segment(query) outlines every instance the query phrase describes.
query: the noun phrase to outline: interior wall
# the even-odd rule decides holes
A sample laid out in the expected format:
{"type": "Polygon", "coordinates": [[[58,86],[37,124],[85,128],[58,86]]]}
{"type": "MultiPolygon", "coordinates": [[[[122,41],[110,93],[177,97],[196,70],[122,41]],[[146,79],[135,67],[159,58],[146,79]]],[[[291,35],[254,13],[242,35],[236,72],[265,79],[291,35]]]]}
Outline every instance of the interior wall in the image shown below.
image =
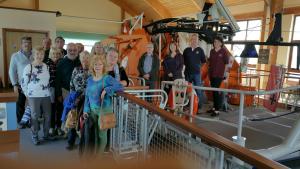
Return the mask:
{"type": "Polygon", "coordinates": [[[30,30],[49,31],[50,38],[54,39],[56,35],[55,18],[56,17],[54,13],[35,12],[31,11],[18,10],[6,9],[0,8],[0,61],[0,75],[3,79],[4,77],[4,62],[3,39],[2,28],[8,28],[21,29],[30,30]]]}
{"type": "Polygon", "coordinates": [[[56,22],[56,26],[58,31],[80,32],[91,33],[103,34],[108,35],[114,35],[120,33],[121,24],[117,23],[104,22],[94,19],[86,19],[87,16],[89,18],[103,19],[117,21],[121,21],[121,9],[117,6],[108,0],[91,0],[87,1],[77,0],[40,0],[40,10],[60,11],[64,15],[60,17],[57,17],[56,22]],[[65,15],[74,16],[78,16],[76,17],[66,17],[65,15]],[[79,18],[78,17],[85,17],[86,18],[79,18]]]}
{"type": "Polygon", "coordinates": [[[1,1],[0,6],[9,7],[18,8],[33,9],[34,7],[34,0],[7,0],[2,2],[1,1]]]}

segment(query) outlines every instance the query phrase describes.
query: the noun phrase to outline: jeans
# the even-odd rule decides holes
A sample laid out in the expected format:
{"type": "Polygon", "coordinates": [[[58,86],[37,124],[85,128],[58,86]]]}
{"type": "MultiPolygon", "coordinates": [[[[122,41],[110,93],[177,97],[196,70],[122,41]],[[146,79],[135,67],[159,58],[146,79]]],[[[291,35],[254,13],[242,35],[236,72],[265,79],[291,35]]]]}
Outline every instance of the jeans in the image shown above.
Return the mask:
{"type": "Polygon", "coordinates": [[[44,120],[43,127],[44,137],[48,137],[49,136],[49,132],[51,120],[51,104],[50,97],[35,97],[33,98],[29,98],[28,101],[31,111],[31,126],[33,137],[37,137],[38,135],[39,127],[39,123],[38,119],[41,115],[42,111],[43,112],[44,120]]]}
{"type": "MultiPolygon", "coordinates": [[[[186,80],[191,83],[195,86],[203,86],[201,78],[201,73],[197,74],[190,74],[185,76],[186,80]]],[[[201,109],[202,108],[202,104],[206,101],[206,98],[204,92],[200,90],[196,90],[197,96],[199,101],[198,104],[198,109],[201,109]]]]}

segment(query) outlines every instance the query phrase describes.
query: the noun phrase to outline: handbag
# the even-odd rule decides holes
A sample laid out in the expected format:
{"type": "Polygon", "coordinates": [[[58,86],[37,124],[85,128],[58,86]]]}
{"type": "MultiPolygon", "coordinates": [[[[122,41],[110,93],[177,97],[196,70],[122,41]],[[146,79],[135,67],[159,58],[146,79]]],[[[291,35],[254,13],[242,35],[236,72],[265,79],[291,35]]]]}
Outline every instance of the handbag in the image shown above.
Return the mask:
{"type": "MultiPolygon", "coordinates": [[[[102,110],[103,112],[103,105],[104,97],[101,102],[101,106],[99,120],[99,129],[102,130],[113,128],[116,126],[116,118],[114,112],[108,112],[104,114],[103,114],[102,110]]],[[[104,78],[102,81],[102,87],[104,91],[104,78]]]]}
{"type": "Polygon", "coordinates": [[[66,125],[65,124],[66,128],[76,128],[78,119],[77,117],[78,113],[77,113],[76,109],[71,109],[68,114],[67,116],[66,125]]]}

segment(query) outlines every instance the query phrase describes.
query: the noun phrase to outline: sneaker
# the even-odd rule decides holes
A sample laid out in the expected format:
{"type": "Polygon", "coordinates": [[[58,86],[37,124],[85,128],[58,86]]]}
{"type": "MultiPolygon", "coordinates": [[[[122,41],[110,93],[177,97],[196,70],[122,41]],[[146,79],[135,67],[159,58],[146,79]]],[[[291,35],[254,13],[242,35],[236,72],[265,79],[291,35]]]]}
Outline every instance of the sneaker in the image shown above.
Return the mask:
{"type": "Polygon", "coordinates": [[[39,139],[37,138],[39,137],[33,136],[32,139],[33,144],[35,145],[39,145],[40,143],[39,139]]]}
{"type": "Polygon", "coordinates": [[[209,110],[205,113],[207,113],[211,114],[215,112],[215,109],[213,108],[209,110]]]}
{"type": "Polygon", "coordinates": [[[57,135],[59,136],[63,136],[65,134],[64,131],[62,131],[59,127],[57,130],[57,135]]]}
{"type": "Polygon", "coordinates": [[[219,116],[219,111],[213,111],[213,113],[211,113],[211,116],[214,117],[219,116]]]}
{"type": "Polygon", "coordinates": [[[49,135],[53,136],[52,135],[54,134],[54,130],[55,129],[51,128],[49,130],[49,135]]]}
{"type": "Polygon", "coordinates": [[[48,136],[44,136],[42,139],[44,140],[42,141],[54,141],[55,139],[55,137],[48,136]]]}
{"type": "Polygon", "coordinates": [[[25,129],[26,127],[26,125],[20,122],[18,125],[18,129],[25,129]]]}

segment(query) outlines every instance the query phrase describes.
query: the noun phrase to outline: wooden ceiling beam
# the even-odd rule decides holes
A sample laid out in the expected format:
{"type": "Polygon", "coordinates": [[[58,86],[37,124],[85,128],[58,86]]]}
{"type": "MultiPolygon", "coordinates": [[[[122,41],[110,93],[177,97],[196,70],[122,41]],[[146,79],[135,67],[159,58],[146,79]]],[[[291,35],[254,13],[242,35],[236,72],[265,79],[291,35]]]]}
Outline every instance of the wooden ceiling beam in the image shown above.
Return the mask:
{"type": "Polygon", "coordinates": [[[127,1],[121,0],[110,0],[111,2],[118,6],[122,9],[126,11],[126,12],[132,16],[136,16],[141,14],[136,10],[131,7],[133,6],[129,6],[126,2],[127,1]]]}
{"type": "Polygon", "coordinates": [[[206,0],[191,0],[192,2],[195,6],[199,12],[202,11],[205,1],[206,0]]]}
{"type": "Polygon", "coordinates": [[[265,0],[224,0],[225,5],[229,6],[233,6],[242,5],[253,3],[264,1],[265,0]]]}
{"type": "Polygon", "coordinates": [[[264,0],[265,4],[268,6],[270,6],[271,2],[270,0],[264,0]]]}
{"type": "Polygon", "coordinates": [[[143,0],[163,19],[164,18],[171,18],[172,16],[168,9],[162,5],[159,1],[160,0],[143,0]]]}

